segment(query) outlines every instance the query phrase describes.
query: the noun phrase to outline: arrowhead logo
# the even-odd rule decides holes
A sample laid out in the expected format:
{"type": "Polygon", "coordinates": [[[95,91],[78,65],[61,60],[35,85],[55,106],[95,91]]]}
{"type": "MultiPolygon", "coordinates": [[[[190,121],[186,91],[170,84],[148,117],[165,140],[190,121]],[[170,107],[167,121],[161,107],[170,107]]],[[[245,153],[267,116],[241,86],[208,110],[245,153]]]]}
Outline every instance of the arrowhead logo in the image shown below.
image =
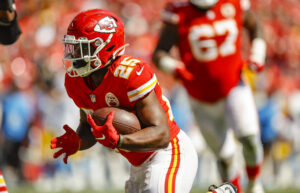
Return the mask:
{"type": "Polygon", "coordinates": [[[118,104],[120,104],[118,99],[113,93],[109,92],[107,94],[106,92],[105,98],[106,104],[109,106],[116,107],[120,105],[118,104]]]}
{"type": "Polygon", "coordinates": [[[114,19],[109,17],[110,16],[105,16],[107,17],[104,17],[99,21],[98,22],[94,28],[95,33],[96,32],[105,33],[114,33],[116,32],[116,28],[118,27],[115,20],[114,19]]]}

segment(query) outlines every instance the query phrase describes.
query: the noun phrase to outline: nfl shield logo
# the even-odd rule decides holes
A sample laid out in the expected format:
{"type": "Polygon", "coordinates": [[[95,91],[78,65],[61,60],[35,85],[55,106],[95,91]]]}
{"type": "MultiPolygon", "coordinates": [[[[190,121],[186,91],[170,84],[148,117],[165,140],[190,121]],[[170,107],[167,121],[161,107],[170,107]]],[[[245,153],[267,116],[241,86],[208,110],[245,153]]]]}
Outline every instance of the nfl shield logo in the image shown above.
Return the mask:
{"type": "Polygon", "coordinates": [[[93,94],[90,95],[91,102],[95,103],[96,101],[96,96],[93,94]]]}

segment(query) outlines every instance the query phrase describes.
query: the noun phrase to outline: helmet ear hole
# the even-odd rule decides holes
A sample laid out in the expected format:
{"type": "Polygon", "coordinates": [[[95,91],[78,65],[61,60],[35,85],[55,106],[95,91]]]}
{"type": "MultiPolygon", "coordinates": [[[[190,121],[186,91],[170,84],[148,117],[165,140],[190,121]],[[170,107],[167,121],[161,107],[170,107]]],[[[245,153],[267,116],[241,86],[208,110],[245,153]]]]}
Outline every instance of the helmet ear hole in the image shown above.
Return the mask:
{"type": "Polygon", "coordinates": [[[111,51],[115,46],[116,45],[112,45],[112,46],[106,49],[106,51],[111,51]]]}

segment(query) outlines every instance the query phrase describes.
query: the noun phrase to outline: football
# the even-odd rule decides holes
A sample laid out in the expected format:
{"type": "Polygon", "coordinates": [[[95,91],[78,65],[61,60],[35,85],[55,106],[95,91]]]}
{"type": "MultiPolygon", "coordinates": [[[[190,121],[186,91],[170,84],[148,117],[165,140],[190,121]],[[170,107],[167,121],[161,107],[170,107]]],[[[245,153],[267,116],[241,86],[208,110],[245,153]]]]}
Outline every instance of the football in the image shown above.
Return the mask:
{"type": "Polygon", "coordinates": [[[92,113],[92,117],[97,125],[103,125],[106,121],[108,115],[112,110],[114,113],[113,126],[115,127],[119,134],[124,134],[122,135],[133,133],[138,131],[141,130],[140,122],[135,114],[120,108],[112,107],[105,107],[97,110],[92,113]]]}

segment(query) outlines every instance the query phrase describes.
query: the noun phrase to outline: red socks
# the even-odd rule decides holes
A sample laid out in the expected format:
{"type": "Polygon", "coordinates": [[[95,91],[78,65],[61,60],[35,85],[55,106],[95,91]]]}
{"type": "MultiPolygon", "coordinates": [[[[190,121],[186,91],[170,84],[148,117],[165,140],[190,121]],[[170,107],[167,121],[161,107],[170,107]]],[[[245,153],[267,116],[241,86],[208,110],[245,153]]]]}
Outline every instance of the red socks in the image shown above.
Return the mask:
{"type": "Polygon", "coordinates": [[[257,166],[252,167],[254,166],[249,167],[251,166],[246,166],[246,170],[248,177],[249,180],[255,180],[258,176],[260,173],[260,171],[261,165],[255,165],[257,166]]]}

